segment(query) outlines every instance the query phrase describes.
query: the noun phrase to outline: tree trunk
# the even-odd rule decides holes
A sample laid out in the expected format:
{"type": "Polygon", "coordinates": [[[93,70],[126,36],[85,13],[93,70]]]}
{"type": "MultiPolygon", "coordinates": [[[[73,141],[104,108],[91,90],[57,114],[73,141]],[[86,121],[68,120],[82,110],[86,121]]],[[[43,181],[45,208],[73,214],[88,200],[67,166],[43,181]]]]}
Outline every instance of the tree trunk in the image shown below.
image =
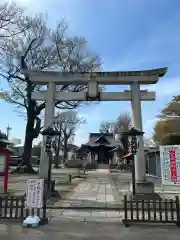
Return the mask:
{"type": "Polygon", "coordinates": [[[33,135],[34,131],[33,132],[34,128],[34,120],[36,120],[32,118],[28,118],[27,122],[25,135],[24,150],[22,158],[22,165],[26,166],[29,170],[32,170],[31,155],[32,148],[32,144],[34,137],[33,135]]]}
{"type": "Polygon", "coordinates": [[[66,136],[64,136],[64,162],[67,163],[66,160],[67,162],[68,152],[68,141],[66,136]]]}
{"type": "Polygon", "coordinates": [[[128,137],[126,136],[122,138],[121,141],[122,142],[125,153],[126,155],[129,151],[128,137]]]}
{"type": "Polygon", "coordinates": [[[31,174],[35,174],[37,173],[32,167],[31,158],[32,144],[34,137],[34,126],[35,120],[34,116],[33,111],[29,111],[27,115],[27,121],[25,135],[24,149],[22,157],[22,161],[21,162],[14,171],[11,172],[13,173],[18,172],[31,174]]]}
{"type": "MultiPolygon", "coordinates": [[[[34,138],[38,136],[37,128],[39,127],[39,133],[40,131],[40,124],[41,122],[39,118],[36,124],[36,126],[34,129],[35,120],[38,114],[36,114],[36,103],[31,97],[33,89],[33,83],[29,80],[29,76],[27,75],[26,74],[25,78],[27,85],[26,91],[27,91],[27,116],[27,121],[25,135],[24,149],[21,162],[13,172],[20,172],[32,174],[38,173],[32,168],[31,158],[32,144],[34,138]],[[21,170],[22,168],[22,172],[21,170]]],[[[24,69],[28,69],[26,64],[25,61],[25,57],[24,55],[21,59],[21,64],[24,69]]],[[[31,44],[33,43],[32,41],[31,44]]]]}
{"type": "Polygon", "coordinates": [[[57,168],[59,167],[59,153],[61,140],[61,136],[58,136],[58,141],[56,153],[55,159],[55,163],[54,167],[57,168]]]}

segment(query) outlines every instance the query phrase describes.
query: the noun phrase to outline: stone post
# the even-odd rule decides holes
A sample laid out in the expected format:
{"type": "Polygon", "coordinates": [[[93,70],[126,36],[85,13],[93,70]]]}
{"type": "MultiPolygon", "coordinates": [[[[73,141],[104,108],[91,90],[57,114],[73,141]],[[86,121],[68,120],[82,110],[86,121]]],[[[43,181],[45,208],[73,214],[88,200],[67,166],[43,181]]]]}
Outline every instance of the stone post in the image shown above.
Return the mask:
{"type": "MultiPolygon", "coordinates": [[[[147,183],[146,178],[146,163],[144,153],[144,145],[143,136],[138,136],[138,138],[139,146],[138,151],[135,157],[135,169],[136,189],[136,193],[152,193],[153,191],[153,184],[151,183],[147,183]]],[[[140,131],[143,131],[142,122],[141,104],[140,95],[140,84],[137,82],[133,82],[135,83],[131,84],[132,98],[131,102],[132,108],[133,123],[134,127],[140,131]]]]}
{"type": "MultiPolygon", "coordinates": [[[[45,113],[44,129],[48,128],[52,123],[54,117],[55,101],[55,83],[51,82],[49,82],[48,86],[46,102],[45,113]]],[[[43,138],[41,150],[40,166],[39,177],[46,180],[48,179],[48,178],[49,158],[45,151],[44,146],[44,145],[46,141],[46,136],[43,136],[43,138]]]]}
{"type": "MultiPolygon", "coordinates": [[[[132,99],[132,103],[131,101],[132,107],[133,125],[134,127],[140,131],[142,131],[142,117],[141,108],[140,91],[140,87],[139,83],[133,83],[132,85],[131,83],[132,99]]],[[[144,149],[144,145],[143,136],[138,136],[139,148],[136,156],[135,157],[135,172],[136,180],[137,182],[141,182],[145,181],[146,177],[145,164],[144,149]]]]}

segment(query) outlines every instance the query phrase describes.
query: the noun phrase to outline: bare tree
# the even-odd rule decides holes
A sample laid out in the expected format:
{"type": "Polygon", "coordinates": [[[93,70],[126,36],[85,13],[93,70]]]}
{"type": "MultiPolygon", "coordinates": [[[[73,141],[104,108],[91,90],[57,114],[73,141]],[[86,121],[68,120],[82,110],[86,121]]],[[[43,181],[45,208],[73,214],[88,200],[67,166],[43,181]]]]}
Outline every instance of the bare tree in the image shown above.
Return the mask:
{"type": "Polygon", "coordinates": [[[145,136],[144,139],[144,147],[155,147],[158,145],[153,141],[154,140],[145,136]]]}
{"type": "MultiPolygon", "coordinates": [[[[21,114],[25,114],[27,119],[24,147],[23,159],[20,165],[17,169],[18,172],[21,166],[25,166],[28,173],[33,173],[33,171],[30,159],[31,158],[32,142],[34,138],[38,137],[41,123],[40,118],[41,111],[45,108],[45,102],[39,102],[31,99],[31,91],[39,91],[42,87],[44,90],[44,86],[39,86],[34,84],[29,81],[29,77],[24,75],[21,70],[20,61],[20,57],[24,54],[23,62],[24,66],[29,69],[41,69],[39,70],[55,69],[64,72],[79,72],[94,71],[100,68],[100,59],[96,55],[90,54],[87,50],[85,38],[71,38],[66,34],[67,30],[67,26],[62,20],[57,26],[55,30],[51,30],[47,28],[45,18],[41,15],[33,18],[29,17],[26,17],[25,23],[29,22],[29,28],[19,34],[8,40],[4,41],[1,45],[3,48],[3,67],[0,71],[1,76],[8,81],[11,91],[11,95],[6,100],[10,103],[15,105],[17,111],[21,114]]],[[[73,109],[79,106],[81,102],[75,101],[64,102],[56,101],[55,106],[60,109],[73,109]]],[[[77,92],[87,88],[84,85],[76,86],[61,85],[57,87],[57,91],[68,91],[77,92]]]]}
{"type": "Polygon", "coordinates": [[[65,163],[67,159],[68,147],[68,143],[71,143],[72,140],[75,136],[77,130],[80,125],[86,123],[86,120],[83,118],[78,116],[77,112],[70,110],[71,111],[67,111],[59,113],[56,117],[57,120],[54,121],[54,126],[55,130],[60,132],[60,135],[57,137],[56,142],[57,147],[56,150],[56,154],[55,167],[58,167],[58,164],[59,150],[62,145],[64,152],[64,161],[65,163]]]}
{"type": "Polygon", "coordinates": [[[26,25],[25,22],[24,22],[23,28],[19,29],[18,26],[20,23],[22,19],[22,15],[23,9],[19,7],[16,6],[16,4],[5,2],[4,4],[0,3],[0,39],[2,38],[6,38],[11,37],[19,33],[23,30],[26,29],[25,26],[25,24],[27,28],[27,23],[26,25]]]}
{"type": "Polygon", "coordinates": [[[99,129],[100,133],[110,133],[111,131],[112,123],[109,121],[103,121],[102,123],[101,121],[100,128],[99,129]]]}
{"type": "Polygon", "coordinates": [[[55,141],[55,163],[54,167],[57,168],[59,167],[59,154],[61,147],[62,147],[64,138],[63,137],[63,133],[62,129],[63,123],[64,118],[61,113],[58,113],[53,122],[53,126],[54,130],[59,132],[59,135],[55,136],[54,143],[55,141]]]}
{"type": "Polygon", "coordinates": [[[130,113],[123,113],[118,116],[117,120],[114,125],[114,133],[116,134],[120,134],[121,136],[121,142],[126,153],[127,151],[128,153],[128,137],[123,137],[123,132],[125,132],[129,130],[132,125],[131,118],[129,114],[130,113]]]}
{"type": "Polygon", "coordinates": [[[132,125],[131,117],[130,117],[129,113],[123,113],[119,115],[114,125],[114,129],[115,133],[121,133],[129,130],[132,125]]]}
{"type": "Polygon", "coordinates": [[[0,52],[1,56],[0,61],[0,72],[3,65],[4,55],[4,42],[21,33],[29,28],[29,19],[25,16],[23,14],[24,9],[23,9],[19,7],[14,3],[10,3],[7,1],[4,3],[0,3],[0,52]]]}

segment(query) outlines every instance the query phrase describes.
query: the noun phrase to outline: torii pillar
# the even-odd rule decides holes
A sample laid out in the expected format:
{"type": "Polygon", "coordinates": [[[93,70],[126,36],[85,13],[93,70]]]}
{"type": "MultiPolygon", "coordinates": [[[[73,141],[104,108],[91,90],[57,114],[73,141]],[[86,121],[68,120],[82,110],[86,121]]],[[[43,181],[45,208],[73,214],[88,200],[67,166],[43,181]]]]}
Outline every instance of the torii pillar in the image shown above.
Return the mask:
{"type": "MultiPolygon", "coordinates": [[[[136,193],[153,193],[154,191],[154,184],[151,182],[147,182],[146,179],[146,163],[144,153],[144,144],[143,135],[139,135],[141,136],[138,136],[138,143],[139,145],[137,153],[134,159],[135,163],[135,171],[136,189],[136,193]]],[[[141,106],[140,93],[140,85],[137,81],[131,84],[132,101],[131,99],[132,114],[133,126],[138,130],[142,132],[143,131],[142,116],[141,106]]]]}
{"type": "MultiPolygon", "coordinates": [[[[47,87],[46,98],[45,116],[44,121],[44,129],[46,129],[52,125],[52,122],[54,117],[55,103],[55,94],[56,84],[53,82],[49,82],[47,87]]],[[[39,177],[45,180],[45,183],[48,179],[49,159],[49,158],[46,152],[45,151],[45,144],[47,136],[44,135],[41,147],[41,153],[39,169],[39,177]]]]}
{"type": "MultiPolygon", "coordinates": [[[[132,84],[131,85],[132,97],[131,104],[132,110],[132,114],[133,126],[138,130],[142,132],[143,131],[142,120],[141,102],[140,99],[140,87],[139,83],[134,83],[132,84]]],[[[138,147],[140,151],[137,151],[137,153],[135,157],[135,165],[136,173],[135,171],[136,176],[136,180],[137,182],[141,182],[145,181],[146,177],[146,167],[144,159],[144,146],[143,135],[138,137],[139,142],[138,140],[139,147],[138,147]]]]}

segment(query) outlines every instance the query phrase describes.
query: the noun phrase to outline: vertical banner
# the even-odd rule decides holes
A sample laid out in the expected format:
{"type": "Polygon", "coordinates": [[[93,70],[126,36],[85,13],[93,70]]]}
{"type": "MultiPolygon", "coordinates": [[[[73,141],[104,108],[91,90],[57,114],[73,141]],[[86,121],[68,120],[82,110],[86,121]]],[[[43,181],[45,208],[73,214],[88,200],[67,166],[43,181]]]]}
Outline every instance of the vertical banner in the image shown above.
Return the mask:
{"type": "Polygon", "coordinates": [[[177,181],[177,175],[176,160],[176,151],[174,149],[170,149],[169,153],[170,163],[170,167],[171,177],[172,183],[173,181],[176,185],[177,181]]]}
{"type": "Polygon", "coordinates": [[[163,185],[175,185],[180,184],[180,145],[167,145],[165,146],[160,146],[160,155],[161,165],[162,181],[163,185]]]}

